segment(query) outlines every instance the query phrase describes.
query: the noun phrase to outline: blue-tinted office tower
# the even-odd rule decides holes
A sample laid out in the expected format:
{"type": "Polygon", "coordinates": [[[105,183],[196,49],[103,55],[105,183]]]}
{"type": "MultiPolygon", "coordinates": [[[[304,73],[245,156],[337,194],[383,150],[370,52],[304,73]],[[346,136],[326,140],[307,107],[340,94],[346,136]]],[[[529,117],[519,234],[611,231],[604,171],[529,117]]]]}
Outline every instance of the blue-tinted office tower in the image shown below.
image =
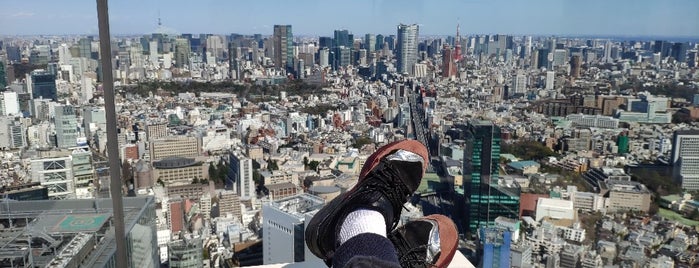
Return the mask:
{"type": "Polygon", "coordinates": [[[55,82],[56,76],[44,70],[36,70],[31,73],[32,87],[32,94],[34,99],[42,98],[46,99],[50,99],[57,102],[57,90],[55,82]]]}
{"type": "Polygon", "coordinates": [[[334,46],[337,47],[341,46],[352,47],[353,45],[353,41],[354,40],[350,39],[350,35],[348,30],[335,30],[334,33],[334,46]]]}
{"type": "Polygon", "coordinates": [[[549,62],[548,57],[549,51],[548,49],[540,48],[542,49],[538,49],[537,65],[537,69],[544,67],[548,69],[549,62]]]}
{"type": "Polygon", "coordinates": [[[510,268],[510,254],[512,235],[509,231],[503,228],[481,228],[479,233],[481,244],[483,245],[482,264],[481,268],[510,268]]]}
{"type": "Polygon", "coordinates": [[[681,62],[687,62],[687,56],[688,44],[686,43],[681,43],[677,42],[679,43],[674,43],[672,46],[671,55],[676,61],[681,62]]]}
{"type": "Polygon", "coordinates": [[[334,47],[333,40],[333,38],[329,37],[319,37],[319,48],[330,48],[334,47]]]}
{"type": "Polygon", "coordinates": [[[383,49],[384,45],[384,36],[380,34],[376,35],[376,50],[378,50],[383,49]]]}

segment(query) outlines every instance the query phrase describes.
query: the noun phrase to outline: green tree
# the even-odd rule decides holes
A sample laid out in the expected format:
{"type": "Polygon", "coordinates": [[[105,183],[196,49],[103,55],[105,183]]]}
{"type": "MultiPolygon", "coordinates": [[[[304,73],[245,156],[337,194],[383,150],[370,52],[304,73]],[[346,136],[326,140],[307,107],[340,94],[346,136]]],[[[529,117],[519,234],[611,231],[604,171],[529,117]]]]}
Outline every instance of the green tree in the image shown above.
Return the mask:
{"type": "Polygon", "coordinates": [[[308,165],[309,170],[312,170],[317,171],[317,168],[320,163],[318,161],[314,160],[312,161],[310,161],[308,165]]]}
{"type": "Polygon", "coordinates": [[[199,184],[200,182],[200,180],[196,177],[194,177],[191,183],[192,184],[199,184]]]}
{"type": "Polygon", "coordinates": [[[352,146],[355,148],[360,148],[365,145],[368,144],[373,144],[373,140],[371,138],[363,136],[356,138],[354,143],[352,146]]]}
{"type": "Polygon", "coordinates": [[[268,162],[268,169],[271,170],[279,170],[279,166],[278,165],[277,160],[271,160],[271,158],[268,162]]]}
{"type": "Polygon", "coordinates": [[[216,181],[219,182],[224,182],[228,171],[227,167],[221,162],[220,161],[217,167],[217,172],[216,181]]]}
{"type": "Polygon", "coordinates": [[[264,180],[263,180],[259,171],[259,169],[254,169],[253,172],[253,181],[254,181],[256,185],[264,185],[264,180]]]}
{"type": "Polygon", "coordinates": [[[209,166],[208,171],[209,178],[215,181],[216,181],[216,179],[217,171],[215,166],[213,162],[210,162],[209,166]]]}

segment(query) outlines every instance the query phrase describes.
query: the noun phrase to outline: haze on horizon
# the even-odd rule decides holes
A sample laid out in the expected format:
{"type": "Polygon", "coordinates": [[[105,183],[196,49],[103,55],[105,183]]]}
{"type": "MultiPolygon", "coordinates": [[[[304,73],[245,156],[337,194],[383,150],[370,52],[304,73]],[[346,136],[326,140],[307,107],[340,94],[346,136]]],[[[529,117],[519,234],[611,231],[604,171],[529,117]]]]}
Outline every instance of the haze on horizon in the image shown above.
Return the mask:
{"type": "MultiPolygon", "coordinates": [[[[699,37],[699,21],[695,13],[699,8],[699,0],[670,0],[666,1],[636,0],[607,1],[603,0],[576,1],[544,0],[525,1],[507,0],[448,0],[440,1],[418,0],[364,0],[348,1],[326,0],[272,1],[248,1],[244,2],[216,0],[186,1],[182,0],[128,0],[114,1],[110,2],[110,21],[112,34],[146,34],[156,31],[159,16],[164,26],[178,33],[255,34],[271,34],[273,24],[291,24],[295,35],[331,36],[334,29],[346,29],[357,35],[368,33],[395,34],[395,26],[400,23],[416,23],[420,25],[420,35],[455,35],[457,20],[463,35],[496,33],[511,34],[590,36],[644,36],[699,37]]],[[[73,34],[97,34],[96,7],[95,1],[4,0],[0,16],[0,35],[73,34]]]]}

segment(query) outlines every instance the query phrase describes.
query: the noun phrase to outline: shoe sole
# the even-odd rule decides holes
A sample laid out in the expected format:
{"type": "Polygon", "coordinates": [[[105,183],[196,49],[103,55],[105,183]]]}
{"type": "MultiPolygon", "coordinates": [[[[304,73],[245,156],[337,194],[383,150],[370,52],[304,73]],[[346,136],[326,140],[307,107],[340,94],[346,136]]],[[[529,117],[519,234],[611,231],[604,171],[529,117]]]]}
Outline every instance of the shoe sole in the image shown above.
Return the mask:
{"type": "Polygon", "coordinates": [[[319,227],[325,225],[328,220],[334,218],[344,203],[345,197],[354,192],[361,181],[365,179],[366,175],[378,165],[383,157],[396,150],[403,149],[417,154],[424,159],[423,174],[426,170],[428,165],[429,155],[425,146],[420,142],[413,140],[400,140],[388,144],[380,148],[369,157],[365,163],[359,176],[357,185],[346,192],[336,197],[315,214],[308,223],[305,235],[306,244],[310,251],[320,258],[326,260],[331,259],[334,252],[328,253],[322,251],[318,245],[320,243],[309,243],[309,241],[318,241],[319,235],[319,227]],[[319,256],[331,255],[326,259],[319,256]],[[308,232],[312,228],[316,230],[308,232]]]}
{"type": "Polygon", "coordinates": [[[434,265],[435,267],[444,268],[448,266],[452,260],[458,247],[458,238],[457,229],[455,225],[451,219],[443,215],[438,214],[434,214],[421,218],[432,220],[436,222],[438,227],[438,231],[440,238],[440,254],[437,260],[434,265]]]}

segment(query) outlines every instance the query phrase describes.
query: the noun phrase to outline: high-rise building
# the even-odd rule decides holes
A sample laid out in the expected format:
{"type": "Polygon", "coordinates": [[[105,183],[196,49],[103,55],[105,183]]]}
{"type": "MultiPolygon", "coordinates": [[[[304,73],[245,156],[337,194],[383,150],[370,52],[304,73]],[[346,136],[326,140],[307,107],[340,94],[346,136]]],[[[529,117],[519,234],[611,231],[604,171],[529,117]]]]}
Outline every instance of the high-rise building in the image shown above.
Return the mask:
{"type": "Polygon", "coordinates": [[[579,78],[581,74],[581,56],[579,55],[574,55],[571,57],[570,64],[571,67],[570,71],[570,75],[575,78],[579,78]]]}
{"type": "Polygon", "coordinates": [[[293,42],[292,25],[274,25],[273,39],[274,55],[274,63],[277,68],[289,68],[293,67],[293,42]]]}
{"type": "Polygon", "coordinates": [[[18,93],[11,91],[7,91],[3,92],[0,92],[0,115],[19,115],[20,112],[19,107],[18,93]]]}
{"type": "Polygon", "coordinates": [[[516,186],[500,185],[498,180],[500,151],[500,128],[489,121],[475,121],[468,124],[463,131],[465,135],[465,144],[463,162],[463,187],[467,210],[465,222],[468,226],[461,226],[474,234],[481,227],[493,225],[497,217],[502,216],[510,218],[518,218],[520,189],[516,186]]]}
{"type": "Polygon", "coordinates": [[[512,235],[510,231],[504,228],[498,228],[494,227],[488,228],[484,227],[479,229],[480,233],[481,244],[483,245],[482,268],[510,268],[510,254],[512,238],[512,235]]]}
{"type": "Polygon", "coordinates": [[[78,130],[78,123],[75,108],[70,105],[56,105],[55,108],[55,118],[56,138],[57,146],[60,148],[69,148],[77,146],[78,130]]]}
{"type": "Polygon", "coordinates": [[[353,38],[350,38],[351,35],[348,30],[335,30],[334,33],[333,46],[336,47],[344,46],[347,47],[352,47],[353,45],[353,38]]]}
{"type": "Polygon", "coordinates": [[[325,48],[330,48],[334,47],[334,42],[332,37],[319,37],[319,42],[318,44],[320,49],[325,48]]]}
{"type": "Polygon", "coordinates": [[[322,68],[323,67],[329,66],[330,61],[329,60],[330,55],[330,51],[327,47],[323,47],[325,48],[320,49],[318,53],[319,53],[319,64],[322,68]]]}
{"type": "Polygon", "coordinates": [[[537,50],[537,58],[536,56],[537,62],[536,67],[537,69],[544,68],[550,69],[549,66],[549,59],[548,61],[549,54],[549,50],[547,49],[542,48],[537,50]]]}
{"type": "Polygon", "coordinates": [[[0,90],[4,90],[4,89],[8,84],[6,70],[6,65],[4,62],[0,61],[0,90]]]}
{"type": "Polygon", "coordinates": [[[455,53],[454,52],[449,46],[448,44],[445,44],[443,49],[442,52],[442,76],[445,77],[452,77],[456,75],[456,67],[454,57],[455,53]]]}
{"type": "Polygon", "coordinates": [[[197,268],[202,266],[203,258],[202,260],[203,243],[200,238],[194,238],[190,239],[186,238],[185,239],[172,241],[167,244],[168,258],[168,267],[177,268],[197,268]]]}
{"type": "Polygon", "coordinates": [[[527,80],[527,76],[523,73],[519,72],[513,77],[512,84],[512,86],[508,93],[509,93],[510,96],[517,94],[522,94],[526,93],[527,89],[527,83],[526,85],[527,80]]]}
{"type": "Polygon", "coordinates": [[[671,55],[676,61],[681,62],[687,62],[688,43],[680,42],[672,44],[672,48],[671,51],[671,55]]]}
{"type": "MultiPolygon", "coordinates": [[[[84,200],[41,200],[2,202],[0,210],[0,221],[5,222],[26,222],[22,225],[15,225],[0,232],[5,244],[0,250],[0,256],[12,256],[13,264],[8,267],[114,267],[116,255],[115,245],[116,239],[111,225],[113,220],[112,199],[86,199],[84,200]],[[40,255],[31,256],[37,252],[44,252],[40,255]],[[50,245],[52,250],[45,250],[50,245]]],[[[124,198],[123,202],[125,233],[127,267],[153,268],[160,267],[160,260],[157,248],[155,201],[152,196],[142,197],[124,198]]],[[[201,250],[197,253],[201,256],[201,250]]]]}
{"type": "Polygon", "coordinates": [[[364,45],[365,49],[370,53],[376,50],[376,36],[373,34],[366,34],[365,36],[364,45]]]}
{"type": "Polygon", "coordinates": [[[31,88],[32,94],[34,99],[42,98],[57,101],[57,90],[55,80],[56,82],[56,76],[44,70],[36,70],[31,72],[31,88]]]}
{"type": "Polygon", "coordinates": [[[673,137],[673,145],[671,158],[674,169],[673,175],[675,178],[676,182],[681,183],[682,188],[688,190],[699,190],[699,154],[696,153],[699,151],[699,130],[679,130],[674,132],[673,137]]]}
{"type": "Polygon", "coordinates": [[[383,49],[385,40],[384,41],[384,36],[380,34],[379,33],[376,37],[376,50],[378,50],[383,49]]]}
{"type": "Polygon", "coordinates": [[[12,116],[4,116],[0,115],[0,148],[10,148],[15,149],[22,148],[27,145],[26,138],[26,126],[20,121],[18,117],[12,116]]]}
{"type": "Polygon", "coordinates": [[[229,155],[229,171],[227,175],[227,184],[235,183],[234,189],[241,199],[253,199],[256,197],[255,192],[255,186],[252,174],[253,172],[252,161],[253,160],[237,152],[231,152],[229,155]]]}
{"type": "Polygon", "coordinates": [[[334,62],[334,69],[338,69],[342,67],[346,67],[351,65],[352,61],[351,62],[352,56],[352,50],[350,47],[340,46],[339,47],[335,47],[335,51],[334,53],[335,57],[334,62]]]}
{"type": "Polygon", "coordinates": [[[175,38],[175,66],[178,68],[186,68],[189,64],[189,60],[191,49],[188,39],[184,38],[175,38]]]}
{"type": "Polygon", "coordinates": [[[396,56],[397,60],[397,71],[400,73],[408,73],[409,75],[413,75],[413,67],[418,61],[418,42],[419,26],[416,24],[409,25],[401,24],[397,28],[397,52],[396,56]]]}
{"type": "Polygon", "coordinates": [[[567,61],[567,50],[565,49],[555,49],[553,53],[553,66],[560,66],[564,65],[567,61]]]}
{"type": "Polygon", "coordinates": [[[263,230],[263,264],[268,264],[298,262],[314,263],[311,260],[318,260],[306,247],[304,238],[305,224],[324,204],[324,199],[310,194],[302,194],[285,198],[267,203],[263,205],[262,211],[264,218],[262,232],[263,230]]]}
{"type": "Polygon", "coordinates": [[[75,190],[77,198],[93,198],[95,175],[95,171],[92,164],[92,153],[89,147],[84,146],[75,148],[71,153],[72,163],[72,170],[75,181],[75,190]]]}
{"type": "Polygon", "coordinates": [[[555,72],[553,71],[547,71],[546,74],[545,89],[548,90],[552,90],[554,89],[555,81],[555,72]]]}
{"type": "Polygon", "coordinates": [[[91,40],[87,38],[81,38],[78,42],[79,52],[79,56],[85,58],[92,58],[91,44],[91,40]]]}
{"type": "Polygon", "coordinates": [[[664,58],[670,56],[670,54],[672,47],[671,43],[664,41],[660,40],[656,40],[654,43],[653,50],[654,53],[660,53],[661,58],[664,58]]]}

